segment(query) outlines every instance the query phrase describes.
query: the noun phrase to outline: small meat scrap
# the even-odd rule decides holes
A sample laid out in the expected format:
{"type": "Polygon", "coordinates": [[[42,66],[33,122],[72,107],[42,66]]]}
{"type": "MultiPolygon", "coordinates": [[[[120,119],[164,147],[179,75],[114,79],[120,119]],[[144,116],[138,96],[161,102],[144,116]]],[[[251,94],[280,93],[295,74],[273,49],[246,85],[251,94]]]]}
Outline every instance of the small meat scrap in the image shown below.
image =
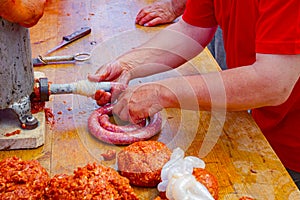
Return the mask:
{"type": "Polygon", "coordinates": [[[3,136],[9,137],[15,135],[17,135],[21,133],[21,130],[17,129],[19,130],[12,131],[14,132],[7,133],[3,136]]]}
{"type": "Polygon", "coordinates": [[[44,110],[45,114],[46,122],[51,125],[54,125],[55,123],[54,115],[52,110],[49,108],[45,108],[44,110]]]}
{"type": "Polygon", "coordinates": [[[31,110],[32,114],[35,114],[44,110],[45,104],[45,102],[31,102],[31,110]]]}
{"type": "Polygon", "coordinates": [[[240,200],[255,200],[252,198],[247,196],[243,196],[238,199],[240,200]]]}
{"type": "Polygon", "coordinates": [[[101,154],[101,155],[105,161],[109,161],[115,159],[116,157],[116,151],[114,150],[107,150],[106,152],[101,154]]]}

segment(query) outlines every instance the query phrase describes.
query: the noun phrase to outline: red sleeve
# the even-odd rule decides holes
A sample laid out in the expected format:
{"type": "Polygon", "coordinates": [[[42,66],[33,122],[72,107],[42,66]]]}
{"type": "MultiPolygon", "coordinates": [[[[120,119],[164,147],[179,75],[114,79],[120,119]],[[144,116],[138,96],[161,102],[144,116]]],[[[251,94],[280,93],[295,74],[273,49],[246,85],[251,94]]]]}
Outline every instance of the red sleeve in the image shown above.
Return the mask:
{"type": "Polygon", "coordinates": [[[300,0],[261,0],[259,6],[259,18],[256,27],[256,52],[260,53],[281,54],[300,54],[300,0]]]}
{"type": "Polygon", "coordinates": [[[215,18],[214,9],[214,5],[213,0],[187,0],[186,7],[185,11],[182,17],[183,20],[189,24],[196,26],[208,28],[206,27],[212,27],[217,25],[217,22],[215,18]]]}

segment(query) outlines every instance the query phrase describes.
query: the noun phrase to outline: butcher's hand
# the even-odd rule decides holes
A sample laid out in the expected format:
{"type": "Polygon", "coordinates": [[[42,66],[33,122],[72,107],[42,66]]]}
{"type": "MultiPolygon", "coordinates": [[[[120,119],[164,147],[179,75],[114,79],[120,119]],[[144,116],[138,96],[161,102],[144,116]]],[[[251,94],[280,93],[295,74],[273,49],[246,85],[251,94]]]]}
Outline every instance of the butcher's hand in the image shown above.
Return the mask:
{"type": "Polygon", "coordinates": [[[183,13],[179,12],[178,14],[176,7],[180,6],[178,5],[173,5],[172,0],[162,0],[164,1],[154,3],[145,7],[140,10],[136,17],[135,23],[140,25],[143,26],[155,26],[159,24],[163,24],[168,23],[173,21],[179,16],[183,13]]]}
{"type": "Polygon", "coordinates": [[[25,0],[27,1],[21,0],[0,0],[0,16],[9,21],[15,23],[17,23],[23,26],[28,28],[34,26],[39,20],[43,15],[46,0],[25,0]]]}
{"type": "Polygon", "coordinates": [[[97,70],[95,74],[91,74],[87,76],[90,81],[96,82],[107,81],[113,82],[117,82],[116,84],[112,84],[111,92],[107,92],[103,90],[97,90],[95,93],[94,98],[99,106],[105,105],[106,104],[115,100],[122,91],[124,91],[127,86],[130,79],[130,75],[129,70],[130,72],[131,67],[130,65],[120,61],[117,60],[110,63],[106,64],[102,66],[97,70]]]}
{"type": "Polygon", "coordinates": [[[151,83],[146,83],[128,87],[119,97],[116,104],[115,104],[113,109],[113,113],[119,116],[119,118],[125,121],[129,121],[133,123],[138,123],[150,116],[152,116],[156,113],[160,111],[164,108],[173,107],[178,107],[178,102],[175,94],[165,85],[158,82],[149,82],[151,83]]]}
{"type": "Polygon", "coordinates": [[[159,24],[163,24],[172,22],[173,21],[178,17],[183,14],[185,8],[185,4],[186,0],[161,0],[163,1],[156,2],[141,9],[137,15],[135,21],[135,23],[140,25],[143,26],[155,26],[159,24]]]}

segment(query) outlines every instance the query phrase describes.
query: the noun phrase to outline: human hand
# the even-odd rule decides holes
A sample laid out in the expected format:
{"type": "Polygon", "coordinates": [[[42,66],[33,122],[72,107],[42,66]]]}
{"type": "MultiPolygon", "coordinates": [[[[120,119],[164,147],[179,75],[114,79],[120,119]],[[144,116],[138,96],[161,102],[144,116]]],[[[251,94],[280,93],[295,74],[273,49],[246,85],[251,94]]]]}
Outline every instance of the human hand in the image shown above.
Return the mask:
{"type": "Polygon", "coordinates": [[[93,82],[110,81],[119,82],[117,83],[112,85],[111,91],[107,92],[103,90],[98,90],[95,92],[94,99],[96,100],[97,104],[101,106],[106,104],[112,101],[112,96],[113,94],[113,99],[116,99],[121,92],[125,90],[130,79],[130,76],[129,71],[131,68],[129,65],[123,62],[118,61],[114,61],[114,62],[101,66],[96,72],[96,73],[92,75],[88,75],[88,79],[93,82]]]}
{"type": "Polygon", "coordinates": [[[7,20],[11,22],[20,24],[20,25],[28,28],[34,26],[39,20],[43,15],[44,11],[44,8],[46,0],[31,0],[21,1],[4,0],[0,1],[0,16],[7,20]]]}
{"type": "Polygon", "coordinates": [[[174,11],[178,9],[174,7],[180,6],[178,5],[174,5],[172,4],[172,0],[164,0],[166,1],[158,2],[154,3],[141,9],[138,14],[137,14],[135,23],[144,26],[154,26],[160,24],[168,23],[171,22],[183,13],[177,13],[174,11]]]}
{"type": "Polygon", "coordinates": [[[118,115],[121,119],[125,121],[129,121],[133,123],[138,123],[148,117],[153,115],[163,109],[163,105],[160,103],[163,90],[161,90],[161,85],[152,83],[147,83],[145,84],[139,85],[127,88],[119,97],[117,102],[114,106],[113,111],[114,114],[118,115]]]}
{"type": "Polygon", "coordinates": [[[97,104],[100,106],[102,106],[110,102],[114,101],[119,95],[122,92],[126,89],[127,85],[116,82],[112,82],[111,84],[111,88],[110,92],[106,92],[105,90],[97,90],[94,95],[94,99],[95,99],[97,104]]]}

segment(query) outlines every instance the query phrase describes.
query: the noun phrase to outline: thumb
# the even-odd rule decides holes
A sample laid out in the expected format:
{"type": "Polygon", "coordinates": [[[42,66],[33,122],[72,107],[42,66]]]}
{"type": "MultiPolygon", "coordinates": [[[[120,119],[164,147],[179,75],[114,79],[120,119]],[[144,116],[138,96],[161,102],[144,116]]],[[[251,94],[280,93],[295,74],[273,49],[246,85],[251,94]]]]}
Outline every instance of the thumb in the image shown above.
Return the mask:
{"type": "Polygon", "coordinates": [[[127,84],[123,84],[118,82],[111,82],[112,87],[111,88],[111,92],[112,96],[111,97],[113,103],[119,96],[127,87],[127,84]]]}
{"type": "Polygon", "coordinates": [[[87,77],[89,81],[96,82],[100,82],[104,80],[105,80],[106,77],[104,75],[94,74],[88,74],[87,77]]]}
{"type": "Polygon", "coordinates": [[[118,82],[124,85],[128,85],[128,84],[130,80],[130,74],[127,70],[125,73],[125,70],[120,76],[119,75],[118,82]]]}

